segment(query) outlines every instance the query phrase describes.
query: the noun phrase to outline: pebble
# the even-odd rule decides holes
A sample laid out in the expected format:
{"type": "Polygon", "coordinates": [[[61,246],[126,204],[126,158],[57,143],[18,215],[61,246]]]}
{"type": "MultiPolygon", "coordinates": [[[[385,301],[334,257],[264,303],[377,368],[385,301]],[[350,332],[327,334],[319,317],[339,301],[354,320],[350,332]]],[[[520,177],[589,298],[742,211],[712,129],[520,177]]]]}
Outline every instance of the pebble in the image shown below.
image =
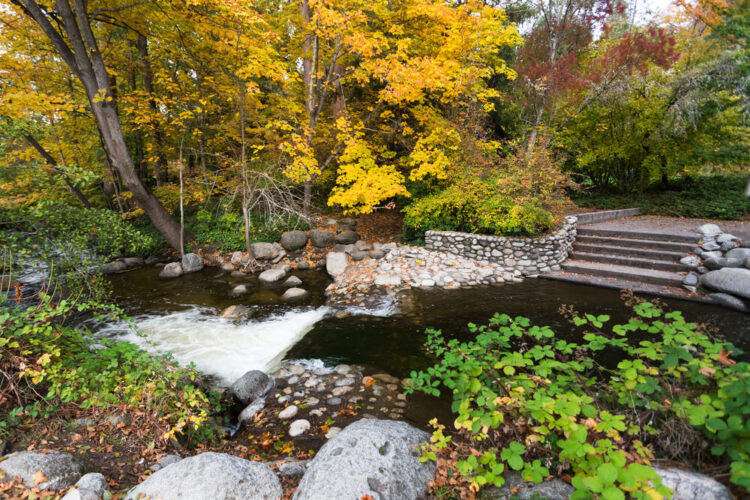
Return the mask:
{"type": "Polygon", "coordinates": [[[292,405],[290,406],[289,406],[283,410],[278,414],[278,418],[284,420],[290,419],[296,416],[298,412],[298,408],[296,405],[292,405]]]}
{"type": "Polygon", "coordinates": [[[337,387],[333,389],[332,394],[335,396],[340,396],[349,392],[352,390],[352,386],[344,386],[342,387],[337,387]]]}
{"type": "Polygon", "coordinates": [[[352,367],[348,365],[344,364],[340,364],[335,367],[335,372],[341,375],[345,375],[349,374],[352,370],[352,367]]]}
{"type": "Polygon", "coordinates": [[[326,404],[333,406],[340,405],[342,402],[341,398],[337,397],[331,397],[326,400],[326,404]]]}
{"type": "Polygon", "coordinates": [[[351,377],[345,377],[347,378],[340,379],[335,381],[334,385],[337,387],[348,386],[352,385],[355,383],[355,379],[351,377]]]}
{"type": "Polygon", "coordinates": [[[299,382],[299,377],[295,375],[288,378],[287,383],[291,385],[295,384],[299,382]]]}
{"type": "Polygon", "coordinates": [[[303,405],[304,404],[308,406],[314,406],[318,405],[320,401],[318,398],[313,397],[309,397],[303,401],[303,405]]]}
{"type": "Polygon", "coordinates": [[[299,376],[305,373],[305,369],[300,365],[294,364],[295,365],[291,365],[286,368],[287,370],[290,374],[299,376]]]}
{"type": "Polygon", "coordinates": [[[296,437],[306,432],[310,429],[310,422],[304,419],[299,419],[292,422],[289,428],[289,437],[296,437]]]}
{"type": "Polygon", "coordinates": [[[314,409],[309,412],[311,416],[321,417],[325,412],[325,410],[321,408],[322,409],[314,409]]]}

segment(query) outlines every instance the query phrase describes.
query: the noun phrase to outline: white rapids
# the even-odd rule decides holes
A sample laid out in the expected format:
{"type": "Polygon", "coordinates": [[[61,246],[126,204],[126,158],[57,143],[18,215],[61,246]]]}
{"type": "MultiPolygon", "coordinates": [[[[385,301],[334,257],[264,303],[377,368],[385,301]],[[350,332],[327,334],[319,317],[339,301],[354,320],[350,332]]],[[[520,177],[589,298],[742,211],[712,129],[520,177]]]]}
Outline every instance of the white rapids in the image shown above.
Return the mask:
{"type": "Polygon", "coordinates": [[[216,376],[223,383],[230,384],[249,370],[256,369],[268,372],[277,368],[289,349],[303,337],[329,310],[325,306],[316,309],[296,310],[262,319],[239,322],[221,318],[213,310],[196,308],[158,316],[154,315],[135,317],[135,326],[123,323],[111,324],[99,329],[97,333],[118,340],[131,342],[153,354],[169,352],[182,367],[192,363],[201,372],[216,376]]]}

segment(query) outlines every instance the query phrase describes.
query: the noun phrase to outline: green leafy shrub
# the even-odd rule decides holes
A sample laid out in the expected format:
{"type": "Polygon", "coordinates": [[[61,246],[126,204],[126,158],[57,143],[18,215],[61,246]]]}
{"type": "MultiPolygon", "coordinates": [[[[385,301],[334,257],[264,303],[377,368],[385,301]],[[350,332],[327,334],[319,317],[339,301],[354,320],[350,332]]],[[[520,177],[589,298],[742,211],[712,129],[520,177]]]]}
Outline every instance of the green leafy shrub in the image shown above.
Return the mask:
{"type": "Polygon", "coordinates": [[[634,305],[636,316],[624,324],[608,326],[609,316],[572,315],[575,324],[586,329],[581,342],[571,342],[558,336],[548,327],[532,326],[527,318],[495,315],[486,327],[469,326],[476,337],[470,342],[446,341],[440,332],[430,330],[426,346],[440,361],[424,372],[412,372],[410,389],[439,396],[441,385],[452,392],[457,436],[445,436],[442,427],[438,427],[423,459],[434,459],[454,442],[463,442],[468,452],[455,465],[461,476],[470,477],[475,489],[488,484],[503,485],[503,472],[518,470],[527,481],[539,482],[548,475],[569,473],[576,491],[573,498],[661,498],[670,494],[650,465],[654,457],[697,463],[702,446],[709,446],[716,462],[731,474],[731,481],[750,491],[750,365],[729,360],[732,345],[714,339],[700,326],[685,321],[680,312],[665,312],[649,302],[634,305]]]}
{"type": "MultiPolygon", "coordinates": [[[[186,226],[193,234],[196,242],[200,244],[214,244],[224,251],[241,249],[245,248],[244,225],[241,214],[236,212],[226,211],[216,214],[202,208],[191,219],[187,221],[186,226]]],[[[288,215],[271,218],[261,212],[251,212],[250,217],[251,226],[250,237],[251,242],[274,242],[280,239],[282,232],[295,227],[308,227],[295,217],[288,215]]]]}
{"type": "Polygon", "coordinates": [[[521,152],[503,159],[488,175],[467,175],[454,180],[444,189],[436,193],[424,196],[405,208],[404,232],[407,239],[419,239],[427,230],[441,230],[500,235],[522,235],[533,236],[545,233],[556,226],[561,220],[561,213],[557,208],[565,198],[565,188],[570,185],[567,175],[562,172],[549,153],[540,150],[529,153],[521,152]]]}
{"type": "Polygon", "coordinates": [[[606,209],[613,209],[639,207],[644,214],[729,220],[742,219],[750,214],[750,199],[744,195],[747,175],[714,175],[712,176],[687,176],[671,181],[666,188],[662,184],[655,185],[645,191],[622,194],[612,194],[604,192],[574,193],[572,198],[579,206],[606,209]]]}
{"type": "Polygon", "coordinates": [[[166,356],[154,357],[127,342],[111,342],[104,339],[93,339],[88,331],[66,325],[66,319],[74,314],[91,313],[99,319],[122,318],[116,307],[90,302],[53,301],[48,295],[40,294],[38,303],[25,308],[8,301],[0,294],[0,365],[3,375],[0,387],[0,437],[4,437],[27,419],[49,416],[58,409],[93,408],[105,409],[111,405],[125,406],[136,409],[154,419],[154,427],[168,430],[160,438],[181,437],[188,443],[208,437],[213,433],[206,424],[211,410],[217,407],[217,398],[204,392],[193,383],[197,375],[193,370],[176,368],[166,356]],[[95,342],[102,348],[93,349],[89,345],[95,342]]]}

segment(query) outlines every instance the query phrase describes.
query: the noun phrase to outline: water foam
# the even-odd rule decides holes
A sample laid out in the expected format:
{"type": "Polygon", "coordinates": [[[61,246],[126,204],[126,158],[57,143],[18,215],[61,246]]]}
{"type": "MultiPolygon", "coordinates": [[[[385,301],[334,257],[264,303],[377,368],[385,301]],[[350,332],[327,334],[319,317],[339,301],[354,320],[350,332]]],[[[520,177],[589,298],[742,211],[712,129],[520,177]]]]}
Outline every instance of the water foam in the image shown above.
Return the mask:
{"type": "Polygon", "coordinates": [[[328,312],[328,308],[322,307],[317,309],[295,310],[263,319],[240,322],[219,318],[214,310],[195,308],[159,316],[144,316],[135,318],[135,329],[122,323],[109,325],[98,330],[100,334],[131,342],[152,353],[168,352],[183,366],[193,363],[197,369],[204,373],[214,375],[226,384],[230,384],[248,370],[255,369],[271,371],[277,368],[287,351],[307,333],[328,312]]]}

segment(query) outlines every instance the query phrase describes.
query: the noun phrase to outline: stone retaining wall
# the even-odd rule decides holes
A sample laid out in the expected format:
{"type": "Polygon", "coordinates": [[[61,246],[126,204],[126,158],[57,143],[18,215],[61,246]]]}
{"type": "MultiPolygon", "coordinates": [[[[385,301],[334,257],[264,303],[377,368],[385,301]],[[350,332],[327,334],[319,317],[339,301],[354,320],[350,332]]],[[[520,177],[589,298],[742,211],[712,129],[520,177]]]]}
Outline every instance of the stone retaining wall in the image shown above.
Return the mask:
{"type": "Polygon", "coordinates": [[[507,270],[517,270],[527,276],[532,276],[553,270],[559,270],[559,264],[565,260],[572,249],[577,230],[577,217],[565,217],[563,227],[553,235],[541,238],[517,238],[444,231],[429,231],[425,232],[426,248],[430,250],[445,252],[476,260],[500,264],[507,270]]]}

